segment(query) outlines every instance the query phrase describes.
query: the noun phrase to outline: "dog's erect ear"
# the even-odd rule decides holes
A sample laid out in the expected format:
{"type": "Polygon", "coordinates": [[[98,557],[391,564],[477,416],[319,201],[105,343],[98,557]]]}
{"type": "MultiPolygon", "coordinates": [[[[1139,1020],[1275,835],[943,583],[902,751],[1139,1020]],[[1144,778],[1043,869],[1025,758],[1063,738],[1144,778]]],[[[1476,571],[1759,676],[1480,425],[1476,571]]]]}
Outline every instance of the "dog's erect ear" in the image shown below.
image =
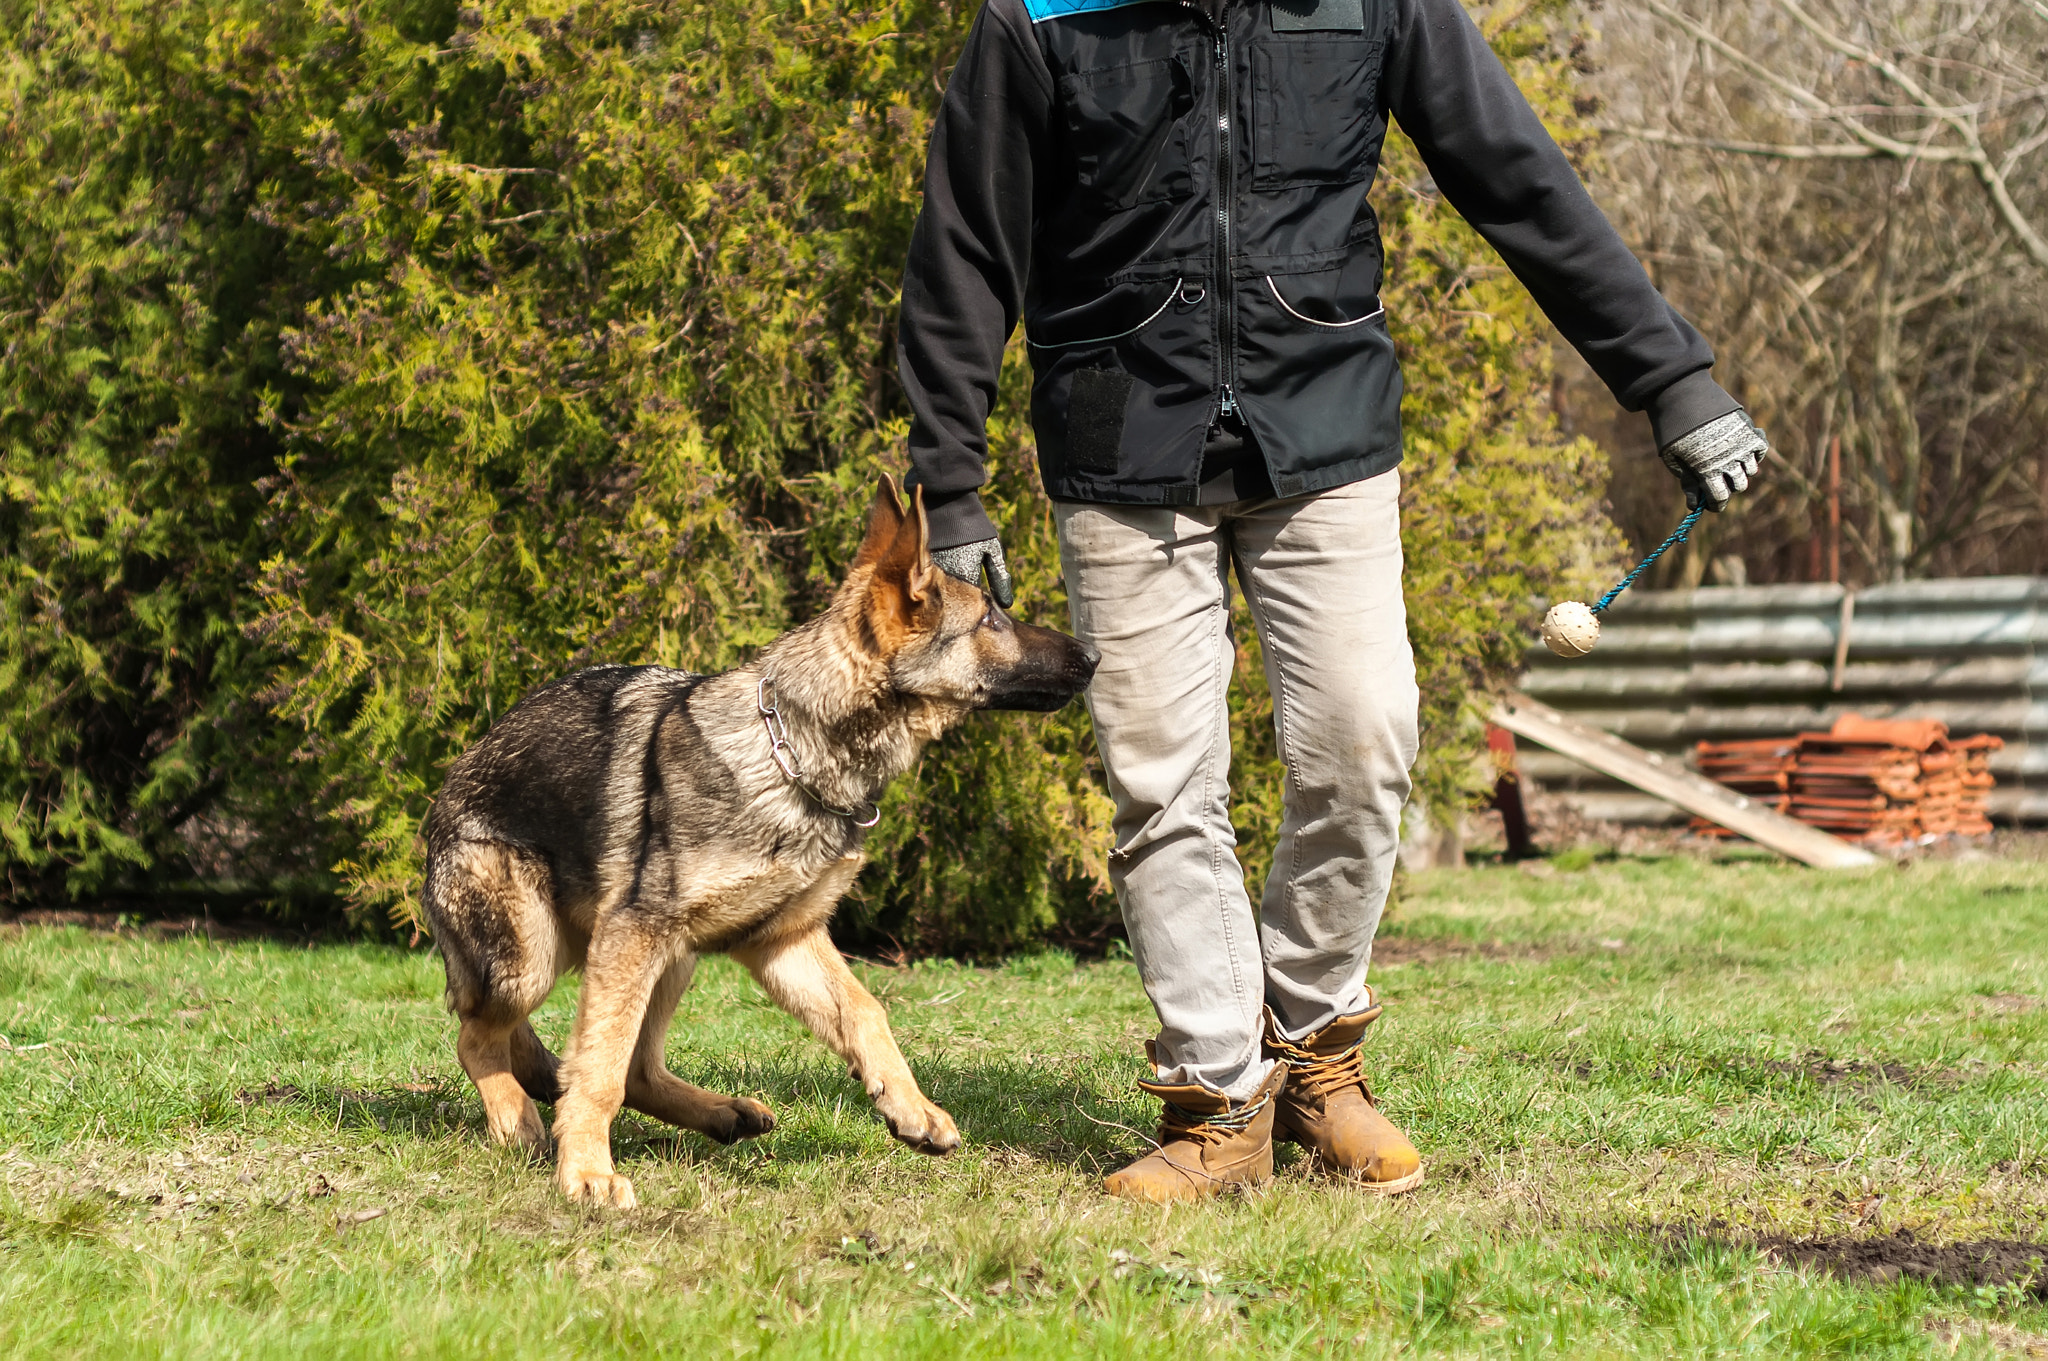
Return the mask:
{"type": "Polygon", "coordinates": [[[873,560],[874,572],[869,592],[872,609],[899,628],[912,628],[920,614],[939,600],[941,570],[930,560],[929,531],[920,487],[913,490],[911,506],[896,525],[894,535],[873,560]]]}
{"type": "Polygon", "coordinates": [[[891,550],[891,559],[903,563],[906,596],[916,605],[921,605],[939,590],[939,570],[930,557],[928,519],[924,504],[922,485],[913,489],[910,511],[898,532],[897,540],[891,550]]]}
{"type": "Polygon", "coordinates": [[[878,477],[871,505],[868,527],[853,564],[856,568],[878,562],[893,545],[906,519],[906,515],[893,480],[885,473],[878,477]]]}
{"type": "Polygon", "coordinates": [[[940,570],[931,558],[929,524],[923,496],[923,487],[914,488],[909,518],[914,523],[915,539],[915,565],[910,576],[911,598],[921,601],[927,593],[937,593],[940,570]]]}

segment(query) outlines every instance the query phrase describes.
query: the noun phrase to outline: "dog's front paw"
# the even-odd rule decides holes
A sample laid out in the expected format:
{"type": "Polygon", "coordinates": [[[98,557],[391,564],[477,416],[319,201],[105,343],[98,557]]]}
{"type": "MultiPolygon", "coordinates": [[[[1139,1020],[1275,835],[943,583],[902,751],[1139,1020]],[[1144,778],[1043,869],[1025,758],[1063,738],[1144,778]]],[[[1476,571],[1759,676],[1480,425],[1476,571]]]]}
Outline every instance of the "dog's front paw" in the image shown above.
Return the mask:
{"type": "Polygon", "coordinates": [[[601,1208],[636,1209],[637,1201],[630,1178],[608,1171],[576,1171],[565,1166],[558,1168],[557,1179],[568,1200],[601,1208]]]}
{"type": "Polygon", "coordinates": [[[921,1098],[916,1103],[892,1103],[892,1108],[883,1109],[882,1114],[892,1135],[915,1150],[934,1156],[942,1156],[951,1153],[959,1146],[960,1136],[954,1121],[943,1109],[921,1098]]]}
{"type": "Polygon", "coordinates": [[[746,1098],[734,1098],[713,1121],[713,1126],[704,1132],[720,1144],[729,1144],[767,1134],[775,1128],[776,1120],[771,1110],[761,1102],[746,1098]]]}
{"type": "Polygon", "coordinates": [[[593,1138],[586,1132],[563,1132],[558,1128],[559,1155],[556,1170],[556,1179],[566,1197],[572,1202],[619,1209],[632,1209],[637,1203],[631,1181],[615,1172],[607,1139],[593,1138]]]}

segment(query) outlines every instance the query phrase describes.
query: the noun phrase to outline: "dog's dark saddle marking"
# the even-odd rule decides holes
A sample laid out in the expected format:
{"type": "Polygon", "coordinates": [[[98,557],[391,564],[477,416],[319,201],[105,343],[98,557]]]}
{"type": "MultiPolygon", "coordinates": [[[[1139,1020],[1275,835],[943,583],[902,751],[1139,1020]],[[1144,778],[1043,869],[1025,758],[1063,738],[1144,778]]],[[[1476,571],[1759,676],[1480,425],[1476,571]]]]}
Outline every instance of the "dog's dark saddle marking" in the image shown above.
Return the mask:
{"type": "MultiPolygon", "coordinates": [[[[680,675],[672,684],[650,726],[643,753],[641,825],[630,902],[639,903],[645,884],[646,874],[658,834],[666,851],[665,820],[666,791],[662,780],[660,754],[662,732],[670,718],[680,713],[695,728],[686,708],[689,697],[706,678],[700,674],[680,675]]],[[[667,887],[671,896],[676,886],[670,883],[667,887]]]]}

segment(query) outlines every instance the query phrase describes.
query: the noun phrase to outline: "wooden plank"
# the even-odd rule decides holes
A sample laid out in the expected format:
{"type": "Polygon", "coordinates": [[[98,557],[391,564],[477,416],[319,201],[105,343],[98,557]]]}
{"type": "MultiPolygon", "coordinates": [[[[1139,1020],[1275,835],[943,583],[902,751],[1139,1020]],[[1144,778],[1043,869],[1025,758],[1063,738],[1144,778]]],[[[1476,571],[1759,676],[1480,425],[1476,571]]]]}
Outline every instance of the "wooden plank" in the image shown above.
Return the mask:
{"type": "Polygon", "coordinates": [[[1863,868],[1878,862],[1874,854],[1812,826],[1780,814],[1661,755],[1647,751],[1520,694],[1512,694],[1498,703],[1490,719],[1497,725],[1789,857],[1820,869],[1863,868]]]}

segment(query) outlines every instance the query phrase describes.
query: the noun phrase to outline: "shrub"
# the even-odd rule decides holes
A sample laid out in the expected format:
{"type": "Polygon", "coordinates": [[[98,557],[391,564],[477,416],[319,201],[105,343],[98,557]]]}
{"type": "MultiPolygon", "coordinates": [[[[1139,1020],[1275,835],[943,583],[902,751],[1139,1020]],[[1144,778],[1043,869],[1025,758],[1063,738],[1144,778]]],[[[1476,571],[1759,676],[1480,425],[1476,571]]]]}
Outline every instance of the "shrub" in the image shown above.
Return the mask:
{"type": "MultiPolygon", "coordinates": [[[[4,862],[15,893],[142,891],[192,876],[337,886],[361,922],[409,918],[419,875],[418,825],[446,764],[528,688],[598,659],[725,667],[821,602],[851,550],[871,476],[900,462],[905,420],[893,373],[893,311],[931,110],[973,10],[928,0],[827,12],[794,0],[698,3],[253,5],[220,0],[169,9],[81,0],[6,13],[10,121],[1,155],[6,407],[0,684],[4,862]]],[[[1409,598],[1428,699],[1423,785],[1442,808],[1465,797],[1475,697],[1513,667],[1535,597],[1605,553],[1589,448],[1562,442],[1546,415],[1547,342],[1529,303],[1394,146],[1384,212],[1397,264],[1387,297],[1410,367],[1409,598]]],[[[918,949],[998,950],[1049,934],[1100,935],[1113,910],[1104,891],[1108,813],[1084,713],[984,717],[940,744],[888,798],[850,927],[918,949]]],[[[993,430],[992,511],[1005,526],[1029,618],[1065,617],[1048,507],[1032,473],[1021,356],[1013,352],[993,430]]],[[[1262,680],[1250,665],[1238,715],[1248,859],[1268,853],[1277,797],[1262,680]]],[[[1522,17],[1501,38],[1553,113],[1566,109],[1570,71],[1549,51],[1545,21],[1522,17]]]]}

